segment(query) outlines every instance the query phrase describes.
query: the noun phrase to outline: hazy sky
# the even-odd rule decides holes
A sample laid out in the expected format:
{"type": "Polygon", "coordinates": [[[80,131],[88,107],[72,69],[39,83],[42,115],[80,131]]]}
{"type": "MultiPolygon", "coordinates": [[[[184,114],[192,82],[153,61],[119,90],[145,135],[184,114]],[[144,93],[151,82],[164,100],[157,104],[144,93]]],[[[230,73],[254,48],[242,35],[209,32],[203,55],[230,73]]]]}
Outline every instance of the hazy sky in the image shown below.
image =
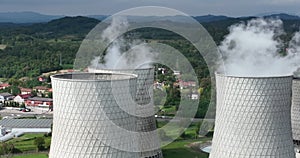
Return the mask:
{"type": "Polygon", "coordinates": [[[231,16],[235,16],[256,15],[261,13],[265,13],[282,12],[296,14],[300,15],[300,0],[0,0],[0,12],[30,11],[33,11],[45,14],[64,15],[80,15],[103,14],[113,14],[117,12],[122,10],[127,9],[134,7],[149,5],[154,6],[160,6],[174,8],[191,15],[219,14],[231,16]]]}

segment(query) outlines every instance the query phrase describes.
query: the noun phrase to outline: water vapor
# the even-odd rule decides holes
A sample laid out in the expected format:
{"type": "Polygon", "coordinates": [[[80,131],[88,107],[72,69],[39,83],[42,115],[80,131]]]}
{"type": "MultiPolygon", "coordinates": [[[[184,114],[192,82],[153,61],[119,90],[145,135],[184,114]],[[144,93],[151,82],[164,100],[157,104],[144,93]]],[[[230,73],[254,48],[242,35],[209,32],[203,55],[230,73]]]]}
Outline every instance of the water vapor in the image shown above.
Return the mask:
{"type": "Polygon", "coordinates": [[[149,47],[147,47],[146,43],[142,41],[138,40],[129,41],[124,39],[122,33],[127,31],[130,25],[126,19],[127,18],[123,17],[116,17],[112,18],[111,24],[102,32],[101,36],[102,40],[103,40],[111,44],[107,49],[105,55],[101,54],[101,55],[94,58],[91,62],[89,68],[90,70],[95,69],[128,69],[143,68],[147,68],[151,66],[150,64],[154,59],[157,53],[149,47]]]}
{"type": "Polygon", "coordinates": [[[224,59],[225,67],[225,74],[229,75],[238,76],[251,76],[256,77],[273,76],[292,75],[300,66],[300,49],[299,45],[300,41],[300,32],[296,33],[290,42],[289,47],[285,49],[283,41],[280,38],[280,36],[285,34],[283,27],[283,22],[278,19],[265,19],[260,18],[256,19],[252,19],[246,23],[241,23],[233,25],[229,28],[230,33],[226,36],[224,40],[219,47],[224,59]]]}

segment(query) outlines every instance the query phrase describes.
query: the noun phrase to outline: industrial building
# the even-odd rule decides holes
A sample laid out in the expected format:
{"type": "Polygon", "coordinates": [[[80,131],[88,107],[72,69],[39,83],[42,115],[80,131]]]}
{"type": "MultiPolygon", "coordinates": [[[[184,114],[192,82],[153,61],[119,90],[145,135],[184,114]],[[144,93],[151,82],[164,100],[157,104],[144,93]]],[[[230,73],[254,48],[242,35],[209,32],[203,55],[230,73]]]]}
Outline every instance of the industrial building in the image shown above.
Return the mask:
{"type": "Polygon", "coordinates": [[[1,133],[0,136],[0,142],[3,142],[14,138],[22,135],[26,133],[50,133],[51,131],[52,119],[4,119],[0,120],[1,133]],[[4,134],[3,132],[4,130],[4,134]]]}
{"type": "Polygon", "coordinates": [[[75,73],[73,74],[62,74],[52,76],[53,99],[55,104],[54,111],[52,139],[49,157],[54,158],[68,157],[77,158],[90,157],[113,158],[139,158],[138,153],[129,150],[137,150],[138,144],[137,138],[133,137],[129,134],[123,131],[129,131],[136,128],[136,118],[123,111],[117,103],[116,98],[121,101],[128,112],[134,113],[136,109],[129,104],[127,87],[130,89],[129,95],[134,96],[136,93],[136,75],[131,74],[93,73],[75,73]],[[112,87],[117,88],[117,93],[112,93],[112,87]]]}
{"type": "Polygon", "coordinates": [[[291,122],[291,110],[292,76],[272,77],[243,77],[227,76],[220,74],[216,74],[217,100],[215,130],[212,145],[212,149],[209,157],[212,158],[295,158],[294,148],[292,139],[291,122]]]}

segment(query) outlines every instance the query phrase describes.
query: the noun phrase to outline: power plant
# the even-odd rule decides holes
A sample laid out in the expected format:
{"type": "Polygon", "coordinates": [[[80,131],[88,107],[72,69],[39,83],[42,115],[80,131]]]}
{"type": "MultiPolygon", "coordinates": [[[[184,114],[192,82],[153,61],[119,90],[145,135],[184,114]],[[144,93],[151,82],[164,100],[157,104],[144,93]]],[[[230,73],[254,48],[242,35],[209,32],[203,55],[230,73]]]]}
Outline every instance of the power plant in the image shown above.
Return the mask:
{"type": "Polygon", "coordinates": [[[116,98],[122,102],[128,112],[134,113],[136,110],[129,102],[127,91],[129,87],[131,96],[135,96],[136,92],[136,75],[129,74],[105,73],[76,73],[72,74],[61,74],[52,76],[53,98],[55,103],[54,110],[52,141],[49,156],[51,158],[60,158],[64,157],[73,158],[98,157],[105,158],[139,158],[139,153],[127,151],[124,150],[136,150],[139,144],[137,139],[117,128],[127,130],[136,129],[136,117],[129,114],[119,107],[116,98]],[[117,93],[113,93],[112,88],[117,88],[117,93]]]}
{"type": "Polygon", "coordinates": [[[291,104],[292,82],[292,76],[268,77],[243,77],[227,76],[220,74],[216,74],[217,98],[216,120],[211,152],[209,157],[212,158],[282,158],[295,158],[294,148],[292,139],[291,122],[291,104]]]}

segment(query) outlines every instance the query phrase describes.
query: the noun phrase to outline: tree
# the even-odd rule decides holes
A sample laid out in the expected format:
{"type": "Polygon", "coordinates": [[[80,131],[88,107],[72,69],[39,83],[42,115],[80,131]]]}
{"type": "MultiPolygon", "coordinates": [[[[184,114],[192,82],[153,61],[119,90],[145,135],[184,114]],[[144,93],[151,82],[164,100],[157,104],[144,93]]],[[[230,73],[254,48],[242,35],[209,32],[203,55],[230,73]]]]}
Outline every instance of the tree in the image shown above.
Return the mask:
{"type": "Polygon", "coordinates": [[[178,106],[181,98],[180,90],[176,87],[175,88],[172,84],[170,87],[166,89],[167,93],[167,96],[166,101],[164,105],[165,107],[172,106],[178,106]]]}
{"type": "Polygon", "coordinates": [[[5,155],[6,158],[8,158],[12,157],[12,154],[14,150],[14,145],[11,143],[1,143],[0,148],[0,155],[1,155],[0,157],[2,157],[2,155],[5,155]]]}
{"type": "Polygon", "coordinates": [[[32,96],[37,96],[37,91],[34,90],[31,92],[32,96]]]}
{"type": "Polygon", "coordinates": [[[16,96],[17,95],[21,93],[20,89],[16,86],[11,86],[11,93],[16,96]]]}
{"type": "Polygon", "coordinates": [[[34,140],[34,144],[37,146],[37,150],[40,151],[44,149],[45,147],[45,139],[42,137],[38,137],[34,140]]]}
{"type": "Polygon", "coordinates": [[[180,137],[184,139],[187,138],[187,135],[184,130],[182,131],[180,132],[182,132],[180,137]]]}
{"type": "Polygon", "coordinates": [[[22,103],[20,106],[20,108],[26,108],[25,103],[22,103]]]}
{"type": "Polygon", "coordinates": [[[52,98],[53,97],[53,93],[51,92],[50,91],[47,95],[48,98],[52,98]]]}

